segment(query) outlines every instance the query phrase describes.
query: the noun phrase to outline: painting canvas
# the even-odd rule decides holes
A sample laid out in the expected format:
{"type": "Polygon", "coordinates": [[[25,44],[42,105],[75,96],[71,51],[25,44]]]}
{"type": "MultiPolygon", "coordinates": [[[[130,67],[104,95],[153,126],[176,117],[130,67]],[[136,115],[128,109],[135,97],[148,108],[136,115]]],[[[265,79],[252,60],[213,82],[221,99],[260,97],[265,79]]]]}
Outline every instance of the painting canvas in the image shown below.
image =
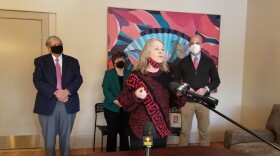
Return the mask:
{"type": "Polygon", "coordinates": [[[220,35],[220,23],[221,19],[220,15],[207,14],[191,13],[180,12],[160,11],[121,8],[109,7],[107,15],[108,21],[108,69],[113,68],[111,57],[114,52],[119,51],[125,52],[128,57],[127,59],[126,68],[131,69],[135,66],[146,41],[151,38],[157,38],[163,41],[166,54],[166,58],[169,63],[174,62],[178,56],[178,50],[182,51],[187,55],[189,52],[189,37],[195,34],[200,34],[204,40],[202,52],[204,53],[214,60],[217,67],[218,65],[220,35]]]}

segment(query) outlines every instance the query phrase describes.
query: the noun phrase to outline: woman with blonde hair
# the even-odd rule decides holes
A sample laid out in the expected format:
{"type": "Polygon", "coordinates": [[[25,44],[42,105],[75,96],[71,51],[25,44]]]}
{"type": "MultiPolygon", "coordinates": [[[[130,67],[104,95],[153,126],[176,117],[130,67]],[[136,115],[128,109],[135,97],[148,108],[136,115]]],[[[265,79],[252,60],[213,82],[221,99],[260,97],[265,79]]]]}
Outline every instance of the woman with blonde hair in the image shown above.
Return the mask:
{"type": "Polygon", "coordinates": [[[156,38],[151,38],[153,39],[149,39],[144,46],[144,47],[141,54],[137,64],[134,68],[133,70],[138,71],[139,71],[143,74],[145,74],[149,71],[147,70],[160,70],[163,72],[169,72],[168,66],[165,58],[164,45],[162,41],[156,38]],[[151,69],[150,62],[155,63],[159,65],[158,68],[151,69]],[[150,57],[151,53],[154,53],[151,55],[158,55],[160,56],[155,56],[154,59],[156,59],[156,57],[158,57],[159,60],[155,61],[157,60],[152,61],[153,58],[152,58],[150,57]],[[151,49],[153,45],[155,49],[154,50],[155,52],[151,52],[151,49]],[[162,63],[157,63],[157,61],[160,62],[162,63]],[[159,54],[156,54],[157,53],[159,54]]]}
{"type": "MultiPolygon", "coordinates": [[[[169,84],[172,80],[170,75],[165,57],[164,46],[163,42],[160,39],[152,38],[147,41],[143,49],[137,64],[134,68],[132,72],[126,81],[126,86],[123,90],[118,96],[118,99],[124,110],[130,113],[129,127],[131,132],[130,137],[130,149],[139,149],[143,148],[143,128],[146,122],[150,122],[154,125],[155,129],[155,134],[153,137],[153,147],[166,147],[167,137],[170,133],[170,126],[169,107],[171,96],[171,92],[169,88],[169,84]]],[[[185,102],[185,98],[183,97],[178,98],[174,92],[173,96],[178,106],[183,106],[185,102]]]]}

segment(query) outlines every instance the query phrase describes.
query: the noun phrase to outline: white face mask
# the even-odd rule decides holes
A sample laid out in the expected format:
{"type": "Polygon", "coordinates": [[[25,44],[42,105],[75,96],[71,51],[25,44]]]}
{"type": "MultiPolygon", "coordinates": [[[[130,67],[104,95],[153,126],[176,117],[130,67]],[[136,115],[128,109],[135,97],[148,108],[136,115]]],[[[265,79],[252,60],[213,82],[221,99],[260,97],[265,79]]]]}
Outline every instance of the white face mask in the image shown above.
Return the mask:
{"type": "Polygon", "coordinates": [[[194,44],[190,46],[190,51],[194,54],[198,54],[200,52],[201,48],[201,46],[197,44],[194,44]]]}

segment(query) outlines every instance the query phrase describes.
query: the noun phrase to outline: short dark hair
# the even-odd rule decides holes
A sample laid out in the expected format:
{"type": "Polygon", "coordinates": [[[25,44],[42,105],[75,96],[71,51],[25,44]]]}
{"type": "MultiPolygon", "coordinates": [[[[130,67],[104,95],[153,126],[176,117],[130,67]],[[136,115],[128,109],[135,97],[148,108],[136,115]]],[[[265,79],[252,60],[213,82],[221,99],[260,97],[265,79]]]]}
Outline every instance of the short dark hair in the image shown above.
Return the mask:
{"type": "Polygon", "coordinates": [[[125,53],[120,51],[115,51],[117,52],[114,52],[111,59],[114,66],[115,62],[115,60],[118,58],[122,58],[126,59],[126,57],[125,53]]]}

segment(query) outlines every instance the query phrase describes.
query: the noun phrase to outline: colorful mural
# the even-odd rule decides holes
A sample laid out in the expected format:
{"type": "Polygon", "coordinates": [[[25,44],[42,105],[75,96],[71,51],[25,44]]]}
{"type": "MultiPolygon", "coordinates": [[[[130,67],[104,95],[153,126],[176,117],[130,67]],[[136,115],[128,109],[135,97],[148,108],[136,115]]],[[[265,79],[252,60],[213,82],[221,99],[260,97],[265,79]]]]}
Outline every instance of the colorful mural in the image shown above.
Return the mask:
{"type": "Polygon", "coordinates": [[[143,47],[146,41],[151,38],[157,38],[163,41],[165,45],[165,51],[167,55],[167,61],[171,63],[178,57],[177,47],[181,47],[187,55],[189,52],[188,46],[189,42],[189,37],[195,34],[201,34],[204,40],[202,52],[206,54],[213,59],[216,65],[218,66],[220,26],[220,15],[175,12],[163,11],[156,11],[136,9],[129,9],[108,7],[108,67],[109,69],[113,68],[111,57],[114,52],[118,51],[122,51],[126,53],[128,57],[126,68],[132,69],[137,62],[143,47]]]}

